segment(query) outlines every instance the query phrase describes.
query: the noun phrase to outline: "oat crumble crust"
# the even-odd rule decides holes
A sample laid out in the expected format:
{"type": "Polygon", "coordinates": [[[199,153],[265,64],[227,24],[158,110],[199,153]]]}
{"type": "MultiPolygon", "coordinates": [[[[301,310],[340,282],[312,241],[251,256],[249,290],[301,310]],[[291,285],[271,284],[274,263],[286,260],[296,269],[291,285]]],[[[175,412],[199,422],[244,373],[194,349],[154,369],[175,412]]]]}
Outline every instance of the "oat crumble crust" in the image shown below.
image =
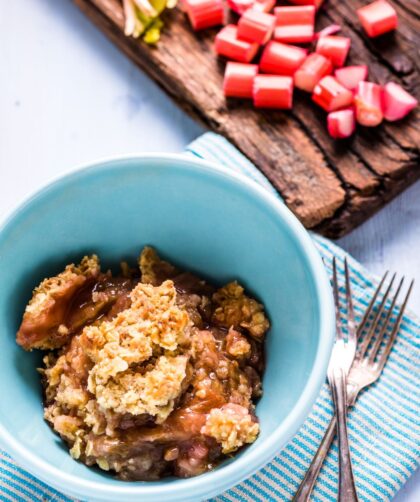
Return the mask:
{"type": "Polygon", "coordinates": [[[140,255],[138,262],[141,274],[141,282],[154,285],[158,285],[162,281],[162,277],[169,278],[176,274],[176,268],[169,263],[160,259],[154,248],[146,246],[140,255]]]}
{"type": "Polygon", "coordinates": [[[202,433],[214,437],[222,446],[222,452],[227,454],[237,450],[241,446],[246,443],[251,443],[255,441],[259,432],[259,424],[254,421],[245,407],[229,403],[220,408],[215,408],[211,410],[207,417],[205,425],[202,429],[202,433]]]}
{"type": "Polygon", "coordinates": [[[213,315],[213,321],[218,324],[227,328],[233,327],[240,327],[244,328],[254,337],[258,339],[262,337],[267,331],[269,327],[269,322],[265,315],[263,306],[251,298],[244,294],[244,288],[235,281],[228,284],[216,292],[213,296],[213,300],[217,306],[213,315]]]}
{"type": "Polygon", "coordinates": [[[119,313],[113,320],[103,322],[97,326],[87,326],[81,335],[89,341],[91,348],[88,355],[95,364],[89,373],[88,390],[95,395],[98,403],[103,409],[110,409],[118,413],[130,413],[136,416],[145,413],[157,417],[157,423],[163,422],[173,409],[174,402],[180,393],[182,382],[186,375],[188,356],[184,355],[175,356],[161,355],[162,351],[174,353],[181,345],[188,346],[190,325],[188,313],[175,305],[176,291],[172,281],[166,281],[158,287],[140,283],[133,290],[131,294],[132,304],[130,308],[119,313]],[[132,367],[150,359],[157,356],[156,365],[144,374],[140,373],[132,367]]]}
{"type": "Polygon", "coordinates": [[[101,273],[97,256],[85,257],[78,266],[70,265],[58,276],[46,280],[37,288],[25,312],[16,341],[26,349],[51,349],[44,358],[44,367],[39,370],[43,377],[45,397],[44,417],[69,446],[71,455],[85,463],[115,472],[122,479],[140,480],[157,479],[166,475],[189,477],[211,469],[227,455],[256,440],[260,427],[255,414],[255,399],[261,395],[262,339],[270,326],[262,305],[246,295],[243,288],[235,281],[217,290],[204,281],[161,260],[153,248],[145,247],[140,257],[138,275],[124,263],[122,277],[101,273]],[[64,314],[64,305],[71,298],[71,309],[64,314]],[[80,321],[72,310],[83,313],[80,321]]]}

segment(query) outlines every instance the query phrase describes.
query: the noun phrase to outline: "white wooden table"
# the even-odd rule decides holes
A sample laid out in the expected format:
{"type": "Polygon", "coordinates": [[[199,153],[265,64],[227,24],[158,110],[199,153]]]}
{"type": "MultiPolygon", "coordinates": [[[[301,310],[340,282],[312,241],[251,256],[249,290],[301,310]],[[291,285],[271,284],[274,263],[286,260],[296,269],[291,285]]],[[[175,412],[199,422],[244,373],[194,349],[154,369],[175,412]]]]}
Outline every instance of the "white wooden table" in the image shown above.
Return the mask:
{"type": "MultiPolygon", "coordinates": [[[[96,30],[68,0],[3,0],[0,9],[0,219],[26,195],[52,178],[70,170],[79,164],[112,155],[150,151],[179,152],[189,142],[201,133],[202,129],[177,108],[155,84],[139,71],[96,30]]],[[[420,183],[406,192],[369,221],[351,234],[340,240],[340,244],[370,269],[380,275],[388,268],[418,279],[419,283],[412,298],[411,307],[420,313],[420,183]]],[[[420,500],[420,471],[396,497],[396,501],[415,502],[420,500]]]]}

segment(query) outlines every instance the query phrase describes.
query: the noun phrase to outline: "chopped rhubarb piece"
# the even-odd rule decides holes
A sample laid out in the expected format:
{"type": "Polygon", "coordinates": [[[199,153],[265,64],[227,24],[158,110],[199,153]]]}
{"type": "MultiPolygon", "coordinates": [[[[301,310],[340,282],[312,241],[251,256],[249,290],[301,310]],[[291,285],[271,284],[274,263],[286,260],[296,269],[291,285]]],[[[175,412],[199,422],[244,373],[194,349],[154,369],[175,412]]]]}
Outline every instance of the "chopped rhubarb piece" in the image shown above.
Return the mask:
{"type": "Polygon", "coordinates": [[[390,81],[384,86],[382,98],[383,110],[384,118],[389,121],[393,121],[401,119],[417,106],[418,101],[399,85],[390,81]]]}
{"type": "Polygon", "coordinates": [[[224,24],[225,16],[223,4],[222,0],[183,0],[185,11],[186,11],[192,26],[195,31],[219,25],[224,24]]]}
{"type": "Polygon", "coordinates": [[[238,14],[242,15],[246,10],[251,9],[261,12],[266,12],[266,13],[270,12],[273,8],[275,4],[276,0],[227,0],[227,5],[228,3],[229,8],[238,14]]]}
{"type": "Polygon", "coordinates": [[[394,8],[389,3],[384,0],[376,0],[376,1],[358,9],[357,14],[362,25],[362,26],[369,37],[375,37],[390,31],[396,29],[398,22],[397,14],[394,8]]]}
{"type": "Polygon", "coordinates": [[[316,48],[316,52],[323,55],[331,60],[334,66],[339,67],[343,66],[349,51],[351,42],[350,38],[339,36],[324,36],[320,38],[319,37],[316,48]]]}
{"type": "Polygon", "coordinates": [[[341,31],[341,26],[337,24],[333,24],[326,27],[318,32],[316,32],[314,36],[315,40],[318,40],[320,37],[333,35],[340,31],[341,31]]]}
{"type": "Polygon", "coordinates": [[[227,0],[227,3],[230,9],[237,13],[241,15],[255,3],[255,0],[227,0]]]}
{"type": "Polygon", "coordinates": [[[337,69],[334,74],[337,80],[348,89],[355,90],[358,86],[359,82],[366,80],[368,73],[368,69],[366,65],[360,65],[358,66],[349,66],[337,69]]]}
{"type": "Polygon", "coordinates": [[[316,9],[320,9],[319,8],[323,2],[323,0],[289,0],[290,2],[291,3],[297,5],[311,5],[315,6],[316,9]]]}
{"type": "Polygon", "coordinates": [[[304,49],[290,45],[286,45],[275,41],[270,41],[266,46],[261,57],[260,64],[260,68],[262,72],[266,73],[292,76],[302,63],[306,57],[307,51],[304,49]]]}
{"type": "Polygon", "coordinates": [[[217,54],[236,61],[247,63],[251,61],[255,56],[258,50],[259,46],[258,44],[237,39],[237,27],[234,25],[227,25],[216,35],[215,42],[215,49],[217,54]]]}
{"type": "Polygon", "coordinates": [[[332,70],[332,64],[330,60],[320,54],[310,53],[294,75],[294,82],[296,87],[307,92],[312,92],[316,84],[325,76],[331,74],[332,70]]]}
{"type": "Polygon", "coordinates": [[[299,25],[311,24],[313,25],[315,21],[315,7],[312,5],[307,5],[303,6],[282,6],[274,8],[274,13],[276,17],[276,26],[299,25]]]}
{"type": "Polygon", "coordinates": [[[321,79],[315,87],[313,93],[312,100],[328,112],[333,111],[350,106],[353,101],[353,93],[343,86],[332,76],[326,76],[321,79]]]}
{"type": "Polygon", "coordinates": [[[274,28],[276,20],[274,15],[249,9],[240,17],[238,24],[238,30],[237,35],[239,39],[245,40],[251,42],[255,42],[259,44],[264,44],[271,38],[274,28]]]}
{"type": "Polygon", "coordinates": [[[252,10],[255,10],[261,12],[266,12],[266,13],[270,12],[273,8],[276,2],[276,0],[256,0],[251,7],[252,10]]]}
{"type": "Polygon", "coordinates": [[[350,136],[354,133],[355,129],[355,120],[354,111],[351,107],[350,109],[341,110],[332,112],[328,114],[327,119],[327,125],[329,134],[334,138],[340,139],[341,138],[346,138],[350,136]]]}
{"type": "Polygon", "coordinates": [[[279,26],[275,27],[274,34],[274,39],[281,42],[286,43],[308,43],[312,41],[314,36],[314,26],[309,24],[305,25],[301,25],[279,26]]]}
{"type": "Polygon", "coordinates": [[[358,85],[354,100],[356,112],[356,119],[358,123],[364,126],[373,127],[378,125],[383,121],[382,103],[381,105],[382,97],[382,88],[377,84],[370,82],[360,82],[358,85]]]}
{"type": "Polygon", "coordinates": [[[229,97],[248,98],[252,98],[253,94],[253,81],[258,72],[258,65],[240,63],[232,62],[228,62],[226,68],[224,76],[223,88],[225,96],[229,97]]]}
{"type": "Polygon", "coordinates": [[[293,81],[292,77],[272,75],[257,75],[254,80],[253,91],[254,106],[258,108],[270,108],[289,109],[292,107],[293,95],[293,81]]]}
{"type": "Polygon", "coordinates": [[[274,12],[276,16],[276,27],[274,33],[274,38],[280,42],[289,43],[307,43],[312,41],[314,36],[315,6],[294,6],[292,7],[276,7],[274,12]]]}

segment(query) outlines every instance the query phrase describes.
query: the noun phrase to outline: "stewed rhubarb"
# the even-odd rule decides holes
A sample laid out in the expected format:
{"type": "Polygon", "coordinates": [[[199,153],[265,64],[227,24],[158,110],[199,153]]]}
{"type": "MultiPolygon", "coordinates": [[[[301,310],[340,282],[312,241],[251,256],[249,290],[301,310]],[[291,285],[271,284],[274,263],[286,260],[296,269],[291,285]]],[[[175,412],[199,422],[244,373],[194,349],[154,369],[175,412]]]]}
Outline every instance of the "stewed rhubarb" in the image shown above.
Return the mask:
{"type": "Polygon", "coordinates": [[[237,36],[237,27],[234,25],[227,25],[216,35],[215,42],[215,49],[217,54],[236,61],[247,63],[251,61],[255,56],[259,47],[258,43],[239,40],[237,36]]]}
{"type": "Polygon", "coordinates": [[[331,60],[331,61],[335,67],[339,67],[343,66],[348,54],[350,47],[351,42],[350,38],[346,37],[338,36],[323,36],[318,39],[316,48],[316,52],[323,55],[331,60]]]}
{"type": "Polygon", "coordinates": [[[264,44],[271,38],[274,28],[276,20],[274,15],[263,12],[254,11],[250,9],[243,14],[239,20],[238,25],[238,30],[237,35],[239,39],[260,44],[264,44]]]}
{"type": "Polygon", "coordinates": [[[350,106],[353,102],[353,93],[340,84],[333,76],[326,76],[320,80],[314,89],[312,97],[313,101],[323,108],[325,110],[329,112],[350,106]]]}
{"type": "Polygon", "coordinates": [[[254,80],[253,92],[254,106],[258,108],[266,108],[289,109],[292,107],[293,95],[293,80],[291,77],[274,75],[257,75],[254,80]]]}
{"type": "Polygon", "coordinates": [[[417,106],[418,101],[399,85],[393,82],[388,82],[383,89],[382,101],[384,118],[389,121],[395,121],[403,118],[417,106]]]}
{"type": "Polygon", "coordinates": [[[283,75],[292,76],[306,58],[307,51],[304,49],[274,41],[270,41],[266,46],[261,57],[260,66],[261,71],[265,73],[283,75]]]}
{"type": "Polygon", "coordinates": [[[34,290],[29,306],[25,312],[15,341],[26,350],[45,349],[42,374],[44,418],[69,448],[72,458],[90,466],[96,466],[126,481],[155,481],[169,475],[187,478],[212,470],[221,462],[257,439],[260,429],[255,409],[256,400],[262,395],[263,353],[264,337],[270,325],[262,305],[246,294],[243,287],[235,281],[220,288],[208,283],[203,279],[163,261],[152,248],[145,248],[134,268],[125,263],[119,276],[101,269],[97,255],[86,256],[79,265],[70,264],[59,274],[46,279],[34,290]]]}
{"type": "Polygon", "coordinates": [[[362,25],[362,26],[369,37],[375,37],[396,29],[398,24],[398,20],[396,10],[385,0],[376,0],[376,1],[358,9],[357,14],[362,25]]]}
{"type": "Polygon", "coordinates": [[[252,98],[253,92],[253,81],[258,72],[258,65],[240,63],[232,62],[228,62],[226,67],[223,85],[224,95],[228,97],[248,98],[252,98]]]}
{"type": "Polygon", "coordinates": [[[382,90],[380,85],[370,82],[359,82],[354,99],[356,114],[356,121],[363,126],[372,127],[379,125],[383,121],[382,102],[382,90]]]}
{"type": "Polygon", "coordinates": [[[312,92],[315,86],[324,76],[329,75],[332,71],[332,62],[321,54],[313,53],[309,54],[298,70],[294,73],[294,82],[296,87],[307,92],[312,92]]]}

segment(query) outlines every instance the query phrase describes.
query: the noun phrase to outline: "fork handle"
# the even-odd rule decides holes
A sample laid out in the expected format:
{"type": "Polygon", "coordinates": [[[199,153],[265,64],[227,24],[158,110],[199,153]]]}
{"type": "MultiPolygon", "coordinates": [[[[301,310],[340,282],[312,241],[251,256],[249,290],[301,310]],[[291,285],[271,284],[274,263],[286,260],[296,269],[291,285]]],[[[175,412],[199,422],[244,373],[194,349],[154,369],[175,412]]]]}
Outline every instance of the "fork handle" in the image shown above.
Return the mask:
{"type": "Polygon", "coordinates": [[[332,382],[332,391],[336,411],[337,419],[338,444],[339,452],[339,487],[338,502],[357,502],[358,500],[353,474],[349,444],[347,426],[347,413],[346,390],[346,376],[343,369],[337,368],[333,375],[332,382]]]}
{"type": "Polygon", "coordinates": [[[336,434],[336,424],[337,426],[336,416],[334,415],[331,420],[322,440],[306,474],[297,491],[293,499],[293,502],[307,502],[309,499],[314,487],[324,461],[327,455],[336,434]]]}

